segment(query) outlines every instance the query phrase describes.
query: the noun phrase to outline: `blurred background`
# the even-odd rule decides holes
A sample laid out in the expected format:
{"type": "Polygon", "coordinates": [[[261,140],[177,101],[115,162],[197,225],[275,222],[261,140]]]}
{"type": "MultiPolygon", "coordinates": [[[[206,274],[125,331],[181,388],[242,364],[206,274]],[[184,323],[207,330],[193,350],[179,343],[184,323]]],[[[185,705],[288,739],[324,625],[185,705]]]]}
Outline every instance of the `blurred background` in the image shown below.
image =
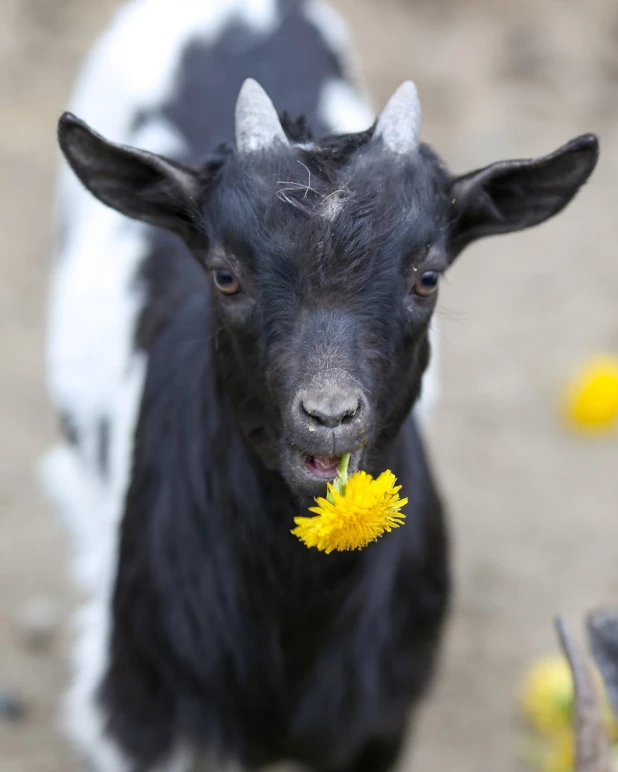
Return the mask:
{"type": "MultiPolygon", "coordinates": [[[[618,353],[618,8],[617,0],[519,0],[330,0],[348,17],[377,109],[404,78],[417,80],[424,111],[424,134],[456,172],[508,157],[542,155],[585,130],[601,137],[601,162],[591,181],[565,213],[549,223],[524,234],[493,239],[467,250],[452,270],[441,297],[442,355],[442,399],[430,433],[430,447],[450,510],[455,556],[456,599],[439,681],[417,725],[417,741],[406,767],[417,770],[518,770],[521,738],[516,699],[519,682],[531,660],[555,649],[551,618],[560,611],[577,630],[590,607],[618,601],[618,439],[583,439],[567,433],[556,407],[569,376],[582,360],[599,351],[618,353]]],[[[66,681],[71,595],[67,579],[66,542],[60,524],[40,497],[34,479],[36,461],[53,440],[54,422],[45,396],[43,358],[53,188],[56,162],[55,121],[65,105],[82,56],[110,18],[117,0],[0,0],[0,427],[0,767],[3,772],[76,772],[79,767],[57,729],[57,704],[66,681]]]]}

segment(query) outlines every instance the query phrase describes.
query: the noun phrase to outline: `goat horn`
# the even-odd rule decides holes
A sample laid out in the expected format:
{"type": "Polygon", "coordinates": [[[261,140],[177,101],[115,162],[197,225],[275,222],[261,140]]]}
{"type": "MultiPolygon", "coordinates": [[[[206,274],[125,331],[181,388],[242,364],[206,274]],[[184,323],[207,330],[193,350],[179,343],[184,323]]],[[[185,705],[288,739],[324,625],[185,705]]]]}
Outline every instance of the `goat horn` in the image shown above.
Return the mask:
{"type": "Polygon", "coordinates": [[[609,747],[605,733],[600,698],[590,668],[576,646],[562,619],[558,618],[555,624],[561,647],[569,663],[574,683],[574,724],[575,746],[575,772],[611,772],[611,763],[609,747]]]}
{"type": "Polygon", "coordinates": [[[374,137],[379,137],[390,151],[399,154],[411,154],[417,151],[420,141],[421,115],[421,108],[417,90],[415,84],[411,81],[406,81],[400,85],[385,106],[377,122],[374,137]]]}
{"type": "Polygon", "coordinates": [[[289,143],[281,124],[276,110],[271,100],[264,90],[255,80],[249,78],[244,81],[237,99],[235,114],[236,136],[236,143],[238,152],[243,154],[257,152],[267,149],[278,141],[288,145],[289,143]]]}

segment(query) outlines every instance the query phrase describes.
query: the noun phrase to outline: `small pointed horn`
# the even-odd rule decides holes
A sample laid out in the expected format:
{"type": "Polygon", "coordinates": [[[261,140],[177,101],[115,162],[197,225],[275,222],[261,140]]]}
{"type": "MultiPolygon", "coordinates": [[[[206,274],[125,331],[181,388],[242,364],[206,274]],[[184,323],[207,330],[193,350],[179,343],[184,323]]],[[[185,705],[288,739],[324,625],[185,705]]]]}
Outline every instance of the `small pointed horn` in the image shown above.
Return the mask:
{"type": "Polygon", "coordinates": [[[611,772],[611,761],[608,741],[605,735],[601,704],[596,686],[589,666],[578,650],[571,636],[567,631],[562,619],[558,618],[555,624],[560,643],[571,669],[574,685],[575,704],[574,709],[575,765],[576,772],[611,772]]]}
{"type": "Polygon", "coordinates": [[[238,152],[242,154],[257,152],[268,148],[278,141],[289,145],[288,140],[284,132],[276,110],[271,100],[263,89],[255,80],[247,78],[242,86],[236,104],[235,118],[236,130],[236,143],[238,152]]]}
{"type": "Polygon", "coordinates": [[[406,81],[400,85],[385,106],[378,120],[374,136],[381,138],[384,144],[391,152],[406,155],[416,152],[420,142],[421,116],[421,108],[417,90],[415,84],[411,81],[406,81]]]}

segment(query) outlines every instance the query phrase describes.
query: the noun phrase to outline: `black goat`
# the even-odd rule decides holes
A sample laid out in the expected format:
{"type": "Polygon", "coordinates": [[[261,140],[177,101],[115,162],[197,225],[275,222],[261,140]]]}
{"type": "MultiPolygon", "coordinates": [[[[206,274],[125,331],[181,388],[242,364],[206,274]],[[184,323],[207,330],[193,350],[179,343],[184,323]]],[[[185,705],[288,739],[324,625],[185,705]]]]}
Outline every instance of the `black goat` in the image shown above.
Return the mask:
{"type": "Polygon", "coordinates": [[[393,765],[407,719],[431,679],[449,595],[448,549],[441,506],[412,414],[430,357],[429,331],[440,277],[465,246],[480,237],[534,226],[563,209],[597,163],[597,139],[588,134],[537,160],[503,162],[456,178],[420,139],[420,108],[413,84],[401,85],[377,120],[345,77],[340,21],[315,2],[133,0],[92,53],[73,107],[59,122],[59,145],[77,177],[105,208],[64,171],[60,196],[61,253],[54,278],[50,346],[51,390],[66,429],[67,443],[52,456],[48,476],[78,539],[78,572],[88,591],[69,711],[71,733],[97,771],[187,770],[201,756],[253,768],[283,760],[297,761],[321,772],[379,772],[393,765]],[[324,554],[306,548],[290,534],[295,515],[303,514],[348,451],[354,468],[395,471],[409,500],[406,526],[360,552],[324,554]],[[260,81],[286,116],[280,119],[268,96],[249,75],[260,81]]]}

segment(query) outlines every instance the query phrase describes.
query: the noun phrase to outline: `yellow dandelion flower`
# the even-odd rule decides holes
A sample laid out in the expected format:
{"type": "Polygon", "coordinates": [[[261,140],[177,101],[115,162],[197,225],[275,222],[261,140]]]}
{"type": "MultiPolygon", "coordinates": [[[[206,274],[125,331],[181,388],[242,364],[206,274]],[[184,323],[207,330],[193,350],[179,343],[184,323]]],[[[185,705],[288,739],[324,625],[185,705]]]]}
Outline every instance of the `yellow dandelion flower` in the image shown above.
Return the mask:
{"type": "Polygon", "coordinates": [[[586,363],[576,375],[567,390],[564,408],[565,415],[568,423],[577,430],[589,433],[599,433],[618,427],[618,357],[610,355],[602,355],[586,363]]]}
{"type": "Polygon", "coordinates": [[[295,517],[296,528],[291,531],[309,548],[314,547],[329,554],[333,551],[343,551],[361,549],[381,536],[404,523],[405,514],[400,511],[407,503],[407,499],[398,497],[402,486],[396,485],[396,477],[389,469],[375,478],[363,471],[354,472],[348,479],[347,472],[350,456],[345,456],[342,461],[337,479],[329,485],[326,498],[316,498],[317,506],[309,509],[316,517],[295,517]]]}
{"type": "MultiPolygon", "coordinates": [[[[573,704],[574,699],[572,673],[566,659],[561,655],[543,657],[535,663],[527,674],[522,687],[521,700],[522,710],[530,725],[539,733],[550,735],[556,732],[571,731],[573,704]]],[[[605,692],[600,675],[595,668],[594,673],[603,697],[604,720],[606,731],[612,740],[618,739],[618,723],[605,692]]]]}
{"type": "Polygon", "coordinates": [[[570,727],[573,703],[573,684],[571,672],[565,657],[558,655],[541,658],[531,667],[524,681],[521,696],[522,711],[529,722],[540,733],[548,733],[570,727]]]}

